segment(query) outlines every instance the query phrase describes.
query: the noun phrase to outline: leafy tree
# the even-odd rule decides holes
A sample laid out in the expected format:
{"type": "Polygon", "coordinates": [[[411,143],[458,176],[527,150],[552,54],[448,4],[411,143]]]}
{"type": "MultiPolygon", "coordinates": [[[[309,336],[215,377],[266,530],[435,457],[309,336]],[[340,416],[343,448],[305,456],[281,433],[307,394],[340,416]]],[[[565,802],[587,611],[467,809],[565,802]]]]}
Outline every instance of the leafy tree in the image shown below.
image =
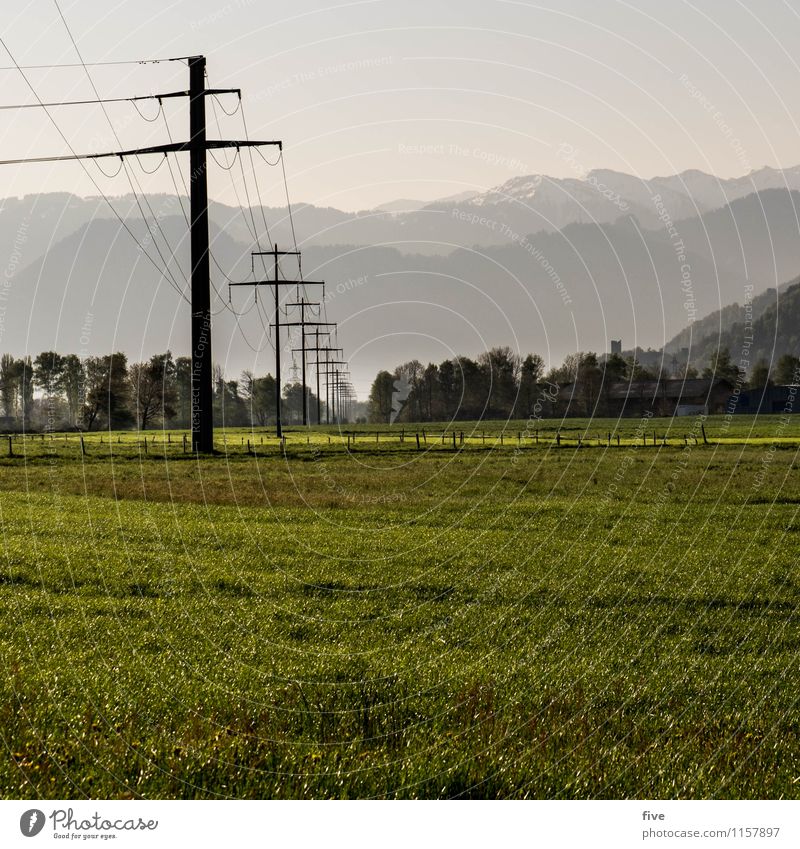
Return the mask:
{"type": "Polygon", "coordinates": [[[788,385],[800,382],[800,358],[788,353],[781,356],[778,361],[775,368],[774,375],[776,383],[783,385],[788,385]]]}
{"type": "Polygon", "coordinates": [[[508,346],[493,348],[479,357],[479,363],[483,371],[486,388],[486,417],[491,418],[499,416],[507,417],[511,415],[516,401],[518,387],[517,383],[520,365],[519,358],[508,346]]]}
{"type": "Polygon", "coordinates": [[[750,374],[749,385],[752,388],[761,388],[772,384],[772,382],[769,365],[765,359],[760,359],[754,366],[750,374]]]}
{"type": "Polygon", "coordinates": [[[561,385],[565,385],[574,382],[577,377],[581,354],[568,354],[561,365],[551,368],[547,374],[546,379],[549,383],[561,385]]]}
{"type": "MultiPolygon", "coordinates": [[[[284,388],[282,409],[284,420],[298,423],[302,423],[303,399],[303,389],[302,382],[287,383],[284,388]]],[[[306,396],[307,410],[309,421],[316,412],[316,395],[311,391],[310,387],[306,386],[306,396]]]]}
{"type": "Polygon", "coordinates": [[[392,412],[392,401],[395,379],[393,375],[387,371],[381,370],[377,375],[372,385],[368,401],[368,418],[371,423],[388,423],[392,412]]]}
{"type": "Polygon", "coordinates": [[[128,382],[128,374],[127,357],[123,352],[99,357],[88,357],[85,364],[86,380],[86,388],[83,418],[85,428],[90,431],[93,426],[102,422],[110,428],[127,426],[133,418],[128,405],[130,394],[130,386],[128,382]]]}
{"type": "Polygon", "coordinates": [[[459,397],[457,381],[456,367],[453,360],[446,360],[438,365],[438,388],[437,393],[439,400],[439,408],[442,419],[447,420],[455,418],[458,406],[459,397]]]}
{"type": "Polygon", "coordinates": [[[420,420],[425,421],[431,421],[436,418],[440,408],[438,393],[439,384],[438,377],[438,367],[434,364],[428,364],[422,374],[419,387],[421,412],[420,420]]]}
{"type": "Polygon", "coordinates": [[[485,380],[485,374],[476,361],[464,356],[460,356],[455,359],[456,382],[456,391],[461,400],[456,412],[456,417],[463,419],[477,419],[485,416],[485,410],[487,398],[487,388],[485,380]]]}
{"type": "Polygon", "coordinates": [[[617,353],[613,353],[606,358],[603,367],[605,379],[610,382],[619,382],[626,378],[628,370],[628,364],[622,356],[617,353]]]}
{"type": "Polygon", "coordinates": [[[629,357],[626,361],[627,369],[626,374],[631,381],[636,382],[654,380],[656,376],[654,372],[634,357],[629,357]]]}
{"type": "Polygon", "coordinates": [[[64,358],[55,351],[41,352],[35,359],[33,376],[36,383],[43,391],[44,395],[48,398],[53,397],[60,391],[64,365],[64,358]]]}
{"type": "Polygon", "coordinates": [[[83,405],[85,392],[85,371],[84,366],[79,357],[73,353],[63,358],[62,364],[61,383],[66,397],[69,414],[69,423],[74,426],[78,423],[83,405]]]}
{"type": "Polygon", "coordinates": [[[744,381],[744,373],[737,365],[732,362],[728,348],[721,348],[712,355],[709,365],[703,370],[703,378],[708,379],[724,379],[733,384],[744,381]]]}
{"type": "Polygon", "coordinates": [[[275,379],[270,375],[260,378],[256,378],[251,371],[243,371],[240,383],[243,402],[245,407],[248,411],[251,426],[264,426],[275,421],[276,416],[275,403],[275,379]]]}
{"type": "Polygon", "coordinates": [[[191,357],[182,356],[175,359],[176,417],[176,426],[181,427],[191,427],[191,357]]]}
{"type": "Polygon", "coordinates": [[[175,364],[170,351],[152,356],[147,363],[135,363],[130,370],[130,381],[139,429],[146,430],[148,426],[159,421],[163,422],[175,416],[175,407],[177,399],[177,392],[175,380],[175,364]]]}
{"type": "Polygon", "coordinates": [[[20,385],[20,373],[19,362],[10,354],[5,353],[0,358],[0,402],[5,416],[11,417],[16,416],[20,385]]]}
{"type": "Polygon", "coordinates": [[[31,415],[33,411],[34,397],[34,368],[30,355],[17,361],[17,367],[19,374],[19,394],[20,414],[23,421],[23,425],[26,430],[29,427],[31,415]]]}
{"type": "Polygon", "coordinates": [[[403,390],[394,396],[403,406],[399,414],[395,417],[394,421],[419,421],[423,418],[422,413],[421,384],[423,373],[423,367],[419,360],[413,359],[400,366],[395,370],[394,379],[403,390]],[[405,399],[400,399],[400,394],[404,394],[408,392],[405,399]]]}
{"type": "Polygon", "coordinates": [[[603,373],[599,365],[597,355],[591,351],[581,356],[578,367],[577,381],[584,406],[584,411],[587,416],[593,413],[598,399],[603,379],[603,373]]]}
{"type": "Polygon", "coordinates": [[[537,354],[528,354],[521,364],[520,369],[519,397],[517,407],[518,411],[517,416],[528,419],[533,415],[539,392],[539,385],[544,369],[543,359],[537,354]]]}

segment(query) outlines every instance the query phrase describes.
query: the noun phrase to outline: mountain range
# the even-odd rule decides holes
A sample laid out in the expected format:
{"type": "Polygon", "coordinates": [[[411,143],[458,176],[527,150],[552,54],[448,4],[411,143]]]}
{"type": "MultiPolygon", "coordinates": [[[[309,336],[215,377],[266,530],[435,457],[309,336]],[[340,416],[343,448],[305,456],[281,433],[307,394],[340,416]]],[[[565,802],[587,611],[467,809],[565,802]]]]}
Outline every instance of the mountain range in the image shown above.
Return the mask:
{"type": "MultiPolygon", "coordinates": [[[[249,274],[254,225],[262,245],[268,242],[262,220],[269,224],[269,239],[291,246],[293,226],[302,249],[306,279],[325,279],[328,319],[339,322],[339,344],[346,348],[359,392],[363,395],[376,371],[415,356],[439,361],[458,353],[476,353],[498,343],[541,354],[553,364],[575,350],[607,351],[609,340],[623,338],[624,347],[684,348],[688,325],[695,340],[711,326],[697,321],[736,302],[774,292],[800,271],[800,167],[782,170],[763,169],[743,178],[724,180],[694,171],[645,181],[612,171],[594,171],[581,178],[517,177],[487,192],[469,192],[421,206],[407,200],[375,210],[352,212],[297,203],[290,221],[286,208],[243,209],[212,202],[212,276],[216,289],[214,327],[215,358],[234,376],[244,368],[269,371],[273,357],[268,328],[272,313],[266,290],[256,305],[250,290],[234,289],[228,304],[227,278],[242,281],[249,274]]],[[[89,353],[121,349],[136,359],[170,346],[176,352],[188,352],[188,306],[181,297],[189,267],[185,200],[165,195],[113,198],[113,206],[135,238],[121,226],[105,199],[43,194],[0,201],[0,257],[7,257],[0,297],[0,349],[19,354],[51,349],[89,353]],[[145,251],[159,264],[168,262],[174,285],[153,267],[145,251]],[[151,224],[156,220],[167,240],[151,224]]]]}

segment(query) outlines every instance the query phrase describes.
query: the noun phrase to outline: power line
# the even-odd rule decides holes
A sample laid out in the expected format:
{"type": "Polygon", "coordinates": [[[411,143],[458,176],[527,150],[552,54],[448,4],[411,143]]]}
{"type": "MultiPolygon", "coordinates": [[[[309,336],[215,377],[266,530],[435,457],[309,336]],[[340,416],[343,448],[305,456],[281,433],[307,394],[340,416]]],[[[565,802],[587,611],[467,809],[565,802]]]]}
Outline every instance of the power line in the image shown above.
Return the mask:
{"type": "Polygon", "coordinates": [[[60,68],[112,66],[118,65],[153,64],[177,61],[187,61],[189,57],[177,57],[175,58],[165,58],[130,60],[102,61],[88,62],[21,65],[4,66],[0,67],[0,71],[13,71],[43,69],[58,69],[60,68]]]}
{"type": "MultiPolygon", "coordinates": [[[[260,209],[266,235],[269,242],[273,244],[265,214],[263,202],[261,197],[259,183],[256,174],[252,150],[250,149],[249,154],[251,169],[255,186],[260,209]]],[[[250,137],[245,114],[244,104],[242,103],[240,111],[241,115],[245,139],[249,140],[250,137]]],[[[249,200],[249,193],[247,192],[243,169],[242,169],[244,184],[252,216],[252,206],[249,200]]],[[[266,266],[262,256],[262,265],[266,273],[266,266]]],[[[259,251],[261,251],[261,247],[259,243],[259,251]]],[[[282,147],[280,152],[282,153],[282,147]]]]}
{"type": "MultiPolygon", "coordinates": [[[[222,298],[221,294],[214,283],[210,281],[218,300],[222,303],[222,308],[212,314],[217,315],[226,309],[233,315],[238,330],[246,346],[255,354],[261,353],[267,346],[257,347],[252,344],[246,335],[239,319],[242,315],[248,315],[257,304],[255,300],[253,305],[246,310],[240,312],[236,310],[222,298]]],[[[180,205],[183,216],[188,227],[190,227],[190,220],[185,208],[175,176],[168,155],[166,155],[168,168],[175,192],[176,197],[180,205]]],[[[222,268],[213,252],[209,249],[209,255],[217,269],[227,280],[232,281],[222,268]]],[[[165,129],[170,142],[174,142],[166,113],[162,111],[165,129]]],[[[180,175],[185,194],[188,194],[188,188],[182,171],[176,162],[177,169],[180,175]]],[[[268,341],[271,346],[271,340],[268,336],[268,341]]]]}
{"type": "Polygon", "coordinates": [[[288,211],[295,250],[297,250],[297,243],[293,219],[292,208],[289,195],[287,176],[286,178],[285,162],[281,151],[280,161],[282,168],[283,178],[288,211]]]}
{"type": "Polygon", "coordinates": [[[212,95],[212,106],[214,101],[218,104],[221,110],[226,116],[231,117],[237,113],[241,107],[241,97],[239,97],[236,108],[230,112],[227,111],[217,95],[212,95]]]}
{"type": "MultiPolygon", "coordinates": [[[[178,97],[186,96],[186,92],[172,92],[159,95],[144,95],[128,97],[107,98],[76,100],[4,105],[0,105],[0,110],[13,110],[35,108],[51,108],[82,105],[96,105],[104,103],[113,103],[128,102],[133,103],[144,100],[156,100],[160,101],[165,98],[178,97]]],[[[147,120],[157,120],[155,119],[144,119],[147,120]]]]}
{"type": "MultiPolygon", "coordinates": [[[[57,132],[71,152],[72,156],[58,157],[43,157],[35,161],[60,161],[68,159],[74,159],[80,162],[82,168],[96,190],[108,206],[118,221],[138,246],[143,254],[162,277],[163,271],[156,261],[136,236],[126,222],[118,212],[112,203],[74,149],[64,133],[58,125],[49,110],[45,107],[45,113],[57,132]]],[[[23,69],[16,61],[4,39],[0,35],[0,44],[14,63],[22,78],[36,99],[41,103],[41,99],[23,69]]],[[[19,159],[0,162],[0,164],[17,164],[31,160],[19,159]]],[[[178,289],[179,295],[188,302],[184,292],[178,289]]],[[[169,283],[174,286],[174,282],[167,278],[169,283]]]]}
{"type": "MultiPolygon", "coordinates": [[[[250,210],[253,227],[248,223],[247,216],[244,210],[235,181],[232,174],[230,174],[231,186],[242,216],[245,225],[254,241],[258,242],[258,235],[255,228],[255,222],[252,215],[252,209],[250,210]]],[[[212,108],[218,132],[220,136],[222,135],[220,123],[216,108],[215,102],[216,98],[212,98],[212,108]]],[[[241,157],[239,157],[240,168],[242,172],[243,182],[244,184],[244,172],[241,157]]],[[[231,166],[234,164],[235,160],[233,160],[231,166]]]]}
{"type": "MultiPolygon", "coordinates": [[[[211,293],[207,166],[207,152],[212,149],[270,144],[283,148],[280,141],[207,139],[205,98],[215,93],[206,88],[206,60],[203,55],[188,58],[190,141],[113,152],[78,155],[48,109],[44,111],[72,155],[58,158],[78,160],[116,217],[139,245],[162,276],[169,278],[169,267],[162,271],[149,255],[102,191],[83,163],[84,159],[98,159],[106,157],[121,157],[158,153],[167,157],[170,152],[187,151],[190,155],[190,173],[191,301],[191,350],[192,448],[198,452],[213,453],[213,385],[211,335],[211,293]]],[[[18,71],[39,103],[43,102],[23,70],[18,71]]],[[[0,35],[0,44],[16,64],[16,60],[0,35]]],[[[83,68],[97,96],[97,90],[85,64],[83,68]]],[[[133,177],[124,163],[138,205],[133,177]]],[[[118,135],[103,106],[112,131],[119,142],[118,135]]],[[[77,55],[83,59],[70,33],[77,55]]]]}
{"type": "MultiPolygon", "coordinates": [[[[58,0],[53,0],[77,56],[84,69],[85,74],[96,97],[100,101],[100,107],[113,134],[119,146],[122,147],[122,143],[105,106],[100,97],[99,92],[89,71],[84,62],[83,57],[62,11],[58,0]]],[[[140,203],[134,183],[134,178],[126,163],[122,163],[137,205],[146,227],[153,237],[153,244],[164,266],[165,272],[177,287],[178,285],[173,276],[168,262],[164,257],[149,223],[140,203]]],[[[158,220],[153,211],[149,201],[139,185],[139,189],[143,196],[144,203],[153,219],[157,230],[160,234],[168,251],[174,259],[175,253],[158,220]]],[[[185,283],[188,283],[188,278],[178,264],[178,269],[185,283]]]]}

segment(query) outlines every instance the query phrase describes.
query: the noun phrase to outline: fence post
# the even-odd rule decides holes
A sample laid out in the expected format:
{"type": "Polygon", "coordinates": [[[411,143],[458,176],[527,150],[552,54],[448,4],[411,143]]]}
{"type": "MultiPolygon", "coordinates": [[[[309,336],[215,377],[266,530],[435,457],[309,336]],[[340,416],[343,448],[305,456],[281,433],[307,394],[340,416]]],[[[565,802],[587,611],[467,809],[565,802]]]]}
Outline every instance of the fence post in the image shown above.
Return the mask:
{"type": "Polygon", "coordinates": [[[704,427],[704,424],[701,423],[701,428],[704,444],[708,444],[704,427]]]}
{"type": "Polygon", "coordinates": [[[419,433],[416,433],[415,436],[416,436],[416,440],[417,450],[420,450],[420,442],[419,433]]]}
{"type": "Polygon", "coordinates": [[[9,458],[14,456],[13,450],[12,439],[12,438],[9,434],[8,439],[8,454],[9,458]]]}
{"type": "Polygon", "coordinates": [[[561,442],[560,431],[557,431],[556,436],[556,445],[560,447],[561,442]]]}
{"type": "Polygon", "coordinates": [[[456,450],[456,435],[455,431],[453,431],[452,436],[453,446],[453,450],[456,450]]]}
{"type": "Polygon", "coordinates": [[[81,450],[83,456],[86,456],[86,451],[83,434],[81,432],[80,436],[80,440],[81,450]]]}

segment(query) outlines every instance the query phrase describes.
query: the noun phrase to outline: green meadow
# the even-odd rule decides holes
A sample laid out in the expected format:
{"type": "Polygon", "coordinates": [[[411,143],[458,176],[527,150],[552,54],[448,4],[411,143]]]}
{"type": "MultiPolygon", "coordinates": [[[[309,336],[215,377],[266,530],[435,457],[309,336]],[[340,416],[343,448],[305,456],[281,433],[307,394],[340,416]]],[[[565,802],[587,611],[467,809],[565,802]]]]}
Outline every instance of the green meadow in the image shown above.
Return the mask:
{"type": "Polygon", "coordinates": [[[670,798],[797,798],[800,794],[800,570],[798,536],[800,420],[736,418],[463,423],[429,426],[290,429],[283,444],[267,431],[219,430],[216,457],[195,457],[177,432],[72,434],[0,438],[0,664],[0,793],[11,798],[305,798],[309,797],[670,798]]]}

